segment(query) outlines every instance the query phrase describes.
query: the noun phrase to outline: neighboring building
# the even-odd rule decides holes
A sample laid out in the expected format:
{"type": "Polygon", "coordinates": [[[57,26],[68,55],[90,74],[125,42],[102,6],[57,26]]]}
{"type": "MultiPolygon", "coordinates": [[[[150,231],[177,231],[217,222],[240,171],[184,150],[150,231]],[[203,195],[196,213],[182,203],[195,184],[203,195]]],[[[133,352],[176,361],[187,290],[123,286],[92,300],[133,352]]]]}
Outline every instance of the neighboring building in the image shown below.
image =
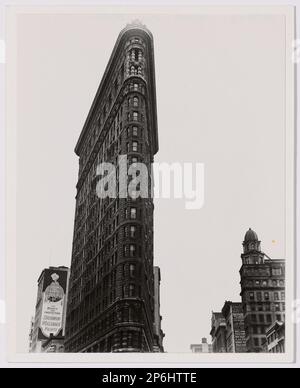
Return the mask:
{"type": "Polygon", "coordinates": [[[31,343],[30,352],[43,352],[43,348],[42,345],[51,337],[56,338],[64,336],[65,331],[66,308],[69,271],[68,267],[61,266],[59,267],[51,267],[43,270],[38,280],[38,289],[32,335],[31,336],[31,343]]]}
{"type": "MultiPolygon", "coordinates": [[[[66,352],[152,352],[156,350],[155,327],[155,306],[153,255],[153,201],[150,194],[148,198],[123,198],[119,191],[127,166],[136,166],[136,162],[143,162],[150,174],[154,157],[158,150],[158,142],[153,38],[150,31],[139,23],[132,23],[122,30],[118,38],[75,149],[79,162],[71,269],[65,348],[66,352]],[[117,183],[116,198],[99,198],[99,165],[104,162],[117,166],[116,171],[108,174],[109,178],[115,177],[117,183]],[[120,167],[118,163],[120,155],[127,155],[127,163],[120,167]]],[[[150,176],[148,190],[153,187],[150,176]]]]}
{"type": "Polygon", "coordinates": [[[30,327],[29,338],[29,352],[31,352],[32,344],[33,335],[34,327],[34,317],[31,317],[30,327]]]}
{"type": "Polygon", "coordinates": [[[162,318],[160,314],[160,283],[161,279],[160,268],[156,266],[154,268],[154,339],[155,343],[154,348],[154,352],[162,352],[164,351],[163,346],[163,342],[164,334],[161,328],[161,324],[162,318]]]}
{"type": "Polygon", "coordinates": [[[190,347],[192,353],[212,353],[212,345],[207,343],[207,338],[202,338],[202,340],[201,344],[192,344],[190,347]]]}
{"type": "Polygon", "coordinates": [[[231,353],[242,353],[246,352],[246,345],[245,332],[244,321],[243,308],[242,303],[235,303],[228,301],[226,301],[222,310],[222,313],[225,319],[226,323],[226,352],[231,353]]]}
{"type": "Polygon", "coordinates": [[[245,329],[247,352],[265,352],[266,335],[267,329],[276,321],[285,322],[285,260],[273,260],[268,257],[261,250],[261,244],[256,233],[250,229],[246,233],[243,244],[244,251],[241,256],[242,260],[242,266],[240,271],[241,279],[241,294],[243,306],[245,329]]]}
{"type": "Polygon", "coordinates": [[[285,323],[276,321],[267,329],[266,336],[266,340],[267,352],[272,353],[284,353],[285,351],[285,323]]]}
{"type": "Polygon", "coordinates": [[[42,352],[49,353],[63,353],[64,351],[64,343],[65,337],[63,336],[58,336],[56,337],[50,336],[50,338],[43,343],[42,346],[42,352]]]}
{"type": "Polygon", "coordinates": [[[226,322],[224,317],[222,313],[220,312],[213,312],[212,314],[211,325],[212,328],[210,334],[212,338],[212,352],[215,353],[225,353],[227,352],[226,345],[226,322]]]}

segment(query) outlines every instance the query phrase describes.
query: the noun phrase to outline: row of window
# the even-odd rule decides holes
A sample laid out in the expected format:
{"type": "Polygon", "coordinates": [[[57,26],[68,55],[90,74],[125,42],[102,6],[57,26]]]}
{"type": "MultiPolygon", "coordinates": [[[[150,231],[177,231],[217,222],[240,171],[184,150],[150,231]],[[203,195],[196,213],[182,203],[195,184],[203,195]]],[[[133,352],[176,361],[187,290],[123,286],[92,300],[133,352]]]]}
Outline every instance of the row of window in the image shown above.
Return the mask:
{"type": "MultiPolygon", "coordinates": [[[[266,331],[266,327],[264,325],[262,326],[256,325],[251,328],[251,333],[255,335],[261,334],[264,335],[266,331]]],[[[250,332],[250,330],[247,326],[245,329],[245,334],[247,338],[250,332]]]]}
{"type": "Polygon", "coordinates": [[[280,311],[285,311],[285,303],[283,302],[281,303],[277,303],[273,304],[269,303],[259,303],[248,304],[246,308],[246,311],[249,312],[254,311],[261,312],[280,311]]]}
{"type": "Polygon", "coordinates": [[[133,152],[137,152],[142,153],[143,151],[143,144],[141,143],[136,142],[138,141],[133,141],[130,143],[129,141],[127,144],[127,153],[133,152]]]}
{"type": "Polygon", "coordinates": [[[131,65],[130,67],[130,71],[129,73],[131,76],[134,75],[142,76],[143,74],[142,67],[140,66],[135,65],[131,65]]]}
{"type": "Polygon", "coordinates": [[[132,137],[130,136],[135,137],[142,136],[142,128],[140,128],[136,126],[131,126],[133,127],[128,127],[127,130],[127,137],[132,137]]]}
{"type": "MultiPolygon", "coordinates": [[[[71,350],[77,347],[86,345],[89,342],[95,338],[99,337],[99,333],[108,329],[114,326],[114,324],[122,322],[135,322],[140,321],[141,317],[139,311],[131,306],[122,308],[117,312],[115,311],[107,315],[88,329],[69,345],[69,347],[71,350]]],[[[102,345],[99,350],[104,351],[106,348],[109,352],[111,348],[111,342],[118,344],[125,340],[125,333],[116,333],[116,336],[114,336],[114,341],[112,341],[112,337],[108,339],[105,345],[105,340],[101,341],[102,345]]],[[[78,330],[81,326],[82,320],[72,325],[72,329],[68,331],[68,335],[72,334],[78,330]]]]}
{"type": "Polygon", "coordinates": [[[256,338],[258,337],[254,338],[254,346],[257,347],[264,346],[265,342],[265,339],[263,338],[256,338]]]}
{"type": "Polygon", "coordinates": [[[133,257],[141,256],[142,250],[140,245],[132,244],[128,244],[124,245],[124,257],[130,257],[135,258],[133,257]]]}
{"type": "MultiPolygon", "coordinates": [[[[249,324],[251,322],[252,324],[255,323],[262,323],[270,324],[273,322],[271,314],[251,314],[250,318],[250,322],[248,320],[249,324]]],[[[283,314],[276,314],[276,320],[280,321],[284,321],[285,317],[285,315],[283,314]]]]}
{"type": "Polygon", "coordinates": [[[138,96],[134,96],[132,97],[128,97],[127,102],[128,107],[132,107],[131,106],[135,107],[139,107],[140,103],[140,100],[138,96]]]}
{"type": "Polygon", "coordinates": [[[128,112],[127,116],[127,120],[130,121],[134,121],[139,122],[137,121],[143,122],[144,120],[144,116],[143,114],[136,111],[131,111],[133,112],[128,112]]]}
{"type": "Polygon", "coordinates": [[[253,281],[251,280],[247,280],[245,283],[246,286],[251,287],[266,287],[270,286],[277,287],[284,287],[284,280],[278,280],[272,279],[274,280],[269,279],[271,280],[257,280],[253,281]]]}
{"type": "Polygon", "coordinates": [[[132,297],[141,297],[141,286],[138,286],[132,283],[123,286],[122,291],[122,296],[123,298],[132,297]]]}
{"type": "Polygon", "coordinates": [[[281,342],[280,343],[276,345],[277,346],[271,348],[269,351],[271,353],[285,353],[285,349],[284,344],[285,343],[281,342]]]}
{"type": "MultiPolygon", "coordinates": [[[[85,163],[94,144],[106,119],[109,112],[110,107],[112,106],[113,100],[112,94],[109,94],[107,98],[107,103],[102,107],[101,112],[98,118],[98,125],[94,128],[93,132],[84,146],[84,149],[80,156],[80,160],[79,161],[81,169],[85,163]]],[[[145,89],[144,86],[138,83],[131,82],[126,88],[126,91],[135,91],[145,93],[145,89]]],[[[122,128],[118,127],[122,117],[123,113],[123,106],[121,105],[117,113],[114,123],[114,128],[118,130],[118,135],[122,130],[122,128]]],[[[106,149],[109,135],[109,132],[105,139],[106,145],[101,146],[101,150],[102,154],[106,149]]],[[[135,107],[141,106],[138,97],[135,96],[134,103],[133,101],[135,107]]],[[[119,81],[115,83],[115,89],[114,94],[115,96],[119,87],[120,83],[119,81]]],[[[138,120],[143,121],[144,118],[142,114],[138,120]]],[[[123,75],[124,71],[125,70],[121,70],[123,75]]]]}
{"type": "Polygon", "coordinates": [[[129,51],[129,56],[130,60],[135,61],[141,61],[143,57],[143,53],[141,49],[134,48],[129,51]]]}
{"type": "Polygon", "coordinates": [[[274,301],[285,300],[285,292],[276,292],[272,293],[268,292],[249,292],[248,296],[248,300],[253,301],[267,301],[271,300],[271,297],[273,293],[273,299],[274,301]]]}

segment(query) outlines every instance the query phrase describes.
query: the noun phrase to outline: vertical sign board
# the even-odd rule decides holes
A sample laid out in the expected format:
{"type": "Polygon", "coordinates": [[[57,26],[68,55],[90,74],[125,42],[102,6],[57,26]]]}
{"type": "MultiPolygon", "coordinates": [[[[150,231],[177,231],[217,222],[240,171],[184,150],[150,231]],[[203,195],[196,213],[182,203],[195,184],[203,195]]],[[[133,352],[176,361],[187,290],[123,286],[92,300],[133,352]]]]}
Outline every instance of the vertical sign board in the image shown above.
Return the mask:
{"type": "Polygon", "coordinates": [[[242,305],[240,304],[237,306],[233,306],[232,309],[233,318],[234,332],[234,336],[235,342],[236,352],[245,352],[246,350],[245,330],[244,327],[244,316],[242,310],[242,305]]]}
{"type": "Polygon", "coordinates": [[[63,333],[64,311],[66,304],[66,294],[68,273],[66,270],[52,269],[45,269],[42,293],[42,311],[38,335],[38,339],[43,340],[47,339],[51,336],[61,336],[63,333]]]}

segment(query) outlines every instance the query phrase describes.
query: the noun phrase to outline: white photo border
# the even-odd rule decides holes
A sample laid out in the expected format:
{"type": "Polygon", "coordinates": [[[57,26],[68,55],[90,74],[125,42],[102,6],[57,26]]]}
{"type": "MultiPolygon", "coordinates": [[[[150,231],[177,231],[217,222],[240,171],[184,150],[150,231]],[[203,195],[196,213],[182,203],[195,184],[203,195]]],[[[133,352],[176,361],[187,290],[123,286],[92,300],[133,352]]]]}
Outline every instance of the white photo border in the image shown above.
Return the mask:
{"type": "Polygon", "coordinates": [[[292,321],[292,303],[295,299],[295,216],[296,212],[295,181],[295,119],[296,115],[295,104],[295,66],[292,61],[293,45],[295,38],[295,7],[290,6],[163,6],[127,6],[48,6],[38,7],[32,6],[20,7],[8,6],[6,16],[6,102],[6,234],[6,294],[8,361],[13,362],[100,363],[227,363],[293,363],[295,359],[295,325],[292,321]],[[16,166],[16,144],[17,128],[16,105],[17,98],[16,89],[17,42],[16,38],[17,24],[17,16],[21,14],[70,13],[86,14],[91,13],[116,13],[141,14],[150,12],[154,13],[207,14],[245,14],[284,15],[286,22],[286,139],[285,145],[286,162],[286,223],[285,227],[286,265],[286,299],[286,338],[287,350],[285,354],[222,354],[164,353],[128,353],[124,354],[112,353],[76,353],[50,354],[16,353],[16,267],[16,189],[17,185],[16,166]]]}

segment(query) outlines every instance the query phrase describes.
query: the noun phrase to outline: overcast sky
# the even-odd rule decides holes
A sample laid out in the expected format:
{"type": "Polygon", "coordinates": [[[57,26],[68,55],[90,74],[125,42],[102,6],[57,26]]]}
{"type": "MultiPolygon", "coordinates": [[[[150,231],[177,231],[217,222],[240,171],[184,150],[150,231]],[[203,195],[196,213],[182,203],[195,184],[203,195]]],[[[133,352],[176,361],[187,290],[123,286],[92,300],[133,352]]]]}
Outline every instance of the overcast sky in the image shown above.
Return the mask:
{"type": "Polygon", "coordinates": [[[197,161],[205,164],[205,204],[201,210],[185,210],[184,200],[155,200],[155,264],[161,267],[161,303],[162,327],[166,335],[164,345],[167,352],[189,352],[190,343],[199,343],[204,335],[209,338],[211,311],[221,309],[225,300],[240,301],[239,277],[241,245],[246,230],[251,226],[258,234],[264,251],[271,257],[284,258],[284,54],[285,47],[284,20],[281,16],[119,15],[22,15],[18,21],[18,83],[17,250],[17,352],[27,352],[30,317],[34,314],[38,276],[45,267],[63,265],[70,266],[78,161],[73,151],[119,32],[129,22],[138,17],[154,34],[158,116],[159,150],[154,161],[173,162],[197,161]]]}

